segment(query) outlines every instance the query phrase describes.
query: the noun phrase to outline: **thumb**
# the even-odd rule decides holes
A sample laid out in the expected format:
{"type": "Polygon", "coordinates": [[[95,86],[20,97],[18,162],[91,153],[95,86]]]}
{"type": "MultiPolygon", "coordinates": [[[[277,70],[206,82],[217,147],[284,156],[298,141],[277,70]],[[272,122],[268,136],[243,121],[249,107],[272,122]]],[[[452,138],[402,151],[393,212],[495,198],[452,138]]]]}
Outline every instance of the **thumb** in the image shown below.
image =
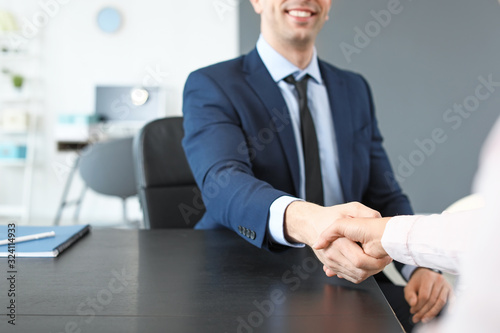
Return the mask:
{"type": "Polygon", "coordinates": [[[340,237],[339,233],[338,232],[338,227],[334,224],[333,224],[328,227],[322,232],[317,240],[312,246],[312,248],[316,250],[320,250],[325,248],[327,247],[338,238],[340,237]]]}
{"type": "Polygon", "coordinates": [[[316,250],[320,250],[325,248],[329,246],[336,238],[330,241],[330,240],[322,236],[320,236],[320,237],[312,246],[313,249],[316,250]]]}
{"type": "Polygon", "coordinates": [[[343,205],[345,209],[344,214],[350,217],[354,217],[375,218],[381,218],[381,214],[377,211],[370,208],[358,202],[351,202],[343,205]]]}
{"type": "Polygon", "coordinates": [[[417,302],[417,296],[415,292],[410,292],[407,296],[407,301],[410,306],[411,307],[415,306],[417,302]]]}

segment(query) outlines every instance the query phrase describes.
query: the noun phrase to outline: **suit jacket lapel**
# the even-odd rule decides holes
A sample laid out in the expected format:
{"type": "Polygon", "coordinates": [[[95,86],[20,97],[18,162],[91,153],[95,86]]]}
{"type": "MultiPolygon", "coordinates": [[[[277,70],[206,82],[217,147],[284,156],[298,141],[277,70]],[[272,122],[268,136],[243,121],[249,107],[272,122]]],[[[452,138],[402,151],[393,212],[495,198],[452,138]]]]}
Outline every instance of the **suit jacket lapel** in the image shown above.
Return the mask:
{"type": "Polygon", "coordinates": [[[343,79],[339,77],[337,73],[328,67],[321,61],[319,61],[320,70],[328,92],[329,100],[333,118],[339,159],[340,171],[340,179],[345,202],[353,201],[351,188],[353,173],[353,127],[347,88],[343,79]]]}
{"type": "Polygon", "coordinates": [[[266,109],[274,123],[276,129],[282,129],[276,131],[282,148],[285,154],[292,176],[294,188],[297,196],[299,193],[300,175],[297,151],[297,146],[294,135],[290,116],[289,112],[280,90],[276,83],[272,78],[263,63],[256,49],[255,49],[244,58],[243,67],[243,71],[247,73],[246,78],[247,82],[259,97],[263,105],[266,109]]]}

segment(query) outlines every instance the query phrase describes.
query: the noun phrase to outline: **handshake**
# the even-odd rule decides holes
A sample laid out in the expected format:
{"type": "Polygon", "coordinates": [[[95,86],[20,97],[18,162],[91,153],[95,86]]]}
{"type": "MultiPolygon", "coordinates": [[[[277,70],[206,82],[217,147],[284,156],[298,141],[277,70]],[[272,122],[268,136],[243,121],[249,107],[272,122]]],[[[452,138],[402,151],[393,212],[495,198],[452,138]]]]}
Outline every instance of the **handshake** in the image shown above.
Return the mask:
{"type": "Polygon", "coordinates": [[[324,264],[323,268],[327,276],[336,276],[350,281],[354,283],[359,283],[371,276],[383,270],[392,260],[384,250],[381,244],[381,240],[386,224],[390,218],[382,218],[378,212],[356,202],[328,207],[322,207],[305,202],[296,201],[287,208],[285,224],[288,238],[293,241],[301,242],[311,246],[319,259],[324,264]]]}
{"type": "MultiPolygon", "coordinates": [[[[392,260],[382,246],[382,239],[388,221],[392,218],[382,218],[378,212],[356,202],[328,207],[323,207],[310,203],[299,201],[293,201],[287,208],[285,212],[285,235],[289,240],[310,245],[323,265],[323,269],[327,276],[334,276],[358,283],[383,270],[392,260]]],[[[451,287],[441,274],[425,268],[419,267],[414,270],[407,284],[404,288],[404,297],[409,306],[413,322],[427,322],[436,316],[441,310],[452,293],[451,287]]]]}

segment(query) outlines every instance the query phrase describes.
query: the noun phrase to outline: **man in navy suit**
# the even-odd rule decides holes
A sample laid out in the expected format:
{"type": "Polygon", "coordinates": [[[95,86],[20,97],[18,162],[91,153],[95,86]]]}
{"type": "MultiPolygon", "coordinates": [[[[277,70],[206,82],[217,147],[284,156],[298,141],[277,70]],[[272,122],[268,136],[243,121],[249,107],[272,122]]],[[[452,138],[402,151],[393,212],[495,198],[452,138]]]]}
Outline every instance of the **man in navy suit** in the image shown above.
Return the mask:
{"type": "MultiPolygon", "coordinates": [[[[196,227],[200,229],[230,228],[256,246],[276,251],[291,247],[312,246],[322,231],[339,217],[352,216],[390,216],[413,213],[408,200],[396,182],[382,143],[368,84],[360,75],[338,69],[318,59],[314,45],[316,37],[327,18],[332,0],[251,0],[255,10],[261,17],[261,34],[256,49],[246,55],[193,72],[186,82],[183,107],[185,134],[183,145],[190,165],[206,206],[206,213],[196,227]],[[308,203],[310,194],[315,191],[321,198],[308,203]],[[305,122],[313,124],[304,130],[305,122]],[[314,139],[311,143],[311,126],[314,139]]],[[[387,259],[375,259],[365,255],[358,245],[341,237],[326,249],[315,252],[328,275],[336,275],[357,283],[382,270],[388,263],[387,259]]],[[[415,323],[426,314],[437,314],[444,304],[442,296],[450,287],[439,273],[423,268],[400,266],[402,274],[410,281],[396,298],[407,299],[415,323]]],[[[402,316],[411,317],[407,308],[402,316]]]]}

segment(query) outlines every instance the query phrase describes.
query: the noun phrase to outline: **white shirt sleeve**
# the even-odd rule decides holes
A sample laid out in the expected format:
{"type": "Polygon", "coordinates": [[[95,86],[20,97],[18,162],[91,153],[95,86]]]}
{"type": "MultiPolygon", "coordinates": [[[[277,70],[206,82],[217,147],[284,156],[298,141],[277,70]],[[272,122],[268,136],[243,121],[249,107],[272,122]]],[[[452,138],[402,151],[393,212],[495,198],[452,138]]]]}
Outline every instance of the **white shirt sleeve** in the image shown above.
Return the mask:
{"type": "Polygon", "coordinates": [[[392,259],[408,264],[442,270],[450,273],[457,274],[460,266],[460,259],[467,250],[468,231],[471,229],[466,227],[475,221],[480,213],[480,210],[469,211],[426,216],[417,215],[413,216],[397,216],[390,219],[386,226],[382,239],[382,246],[392,259]]]}
{"type": "Polygon", "coordinates": [[[500,234],[500,197],[499,193],[500,185],[500,117],[483,147],[479,164],[480,166],[474,184],[474,191],[482,195],[485,202],[484,215],[478,215],[464,231],[468,234],[466,242],[469,246],[467,253],[461,263],[459,286],[462,293],[458,295],[455,303],[438,325],[425,332],[453,333],[460,332],[499,332],[498,311],[498,301],[500,297],[500,291],[498,284],[500,273],[500,243],[498,239],[500,234]]]}
{"type": "Polygon", "coordinates": [[[287,246],[292,247],[300,248],[305,246],[305,244],[297,243],[291,243],[286,240],[284,233],[284,217],[286,209],[291,202],[296,201],[302,200],[294,197],[288,196],[283,196],[278,198],[271,204],[270,208],[270,212],[268,224],[268,235],[271,241],[275,243],[287,246]]]}

